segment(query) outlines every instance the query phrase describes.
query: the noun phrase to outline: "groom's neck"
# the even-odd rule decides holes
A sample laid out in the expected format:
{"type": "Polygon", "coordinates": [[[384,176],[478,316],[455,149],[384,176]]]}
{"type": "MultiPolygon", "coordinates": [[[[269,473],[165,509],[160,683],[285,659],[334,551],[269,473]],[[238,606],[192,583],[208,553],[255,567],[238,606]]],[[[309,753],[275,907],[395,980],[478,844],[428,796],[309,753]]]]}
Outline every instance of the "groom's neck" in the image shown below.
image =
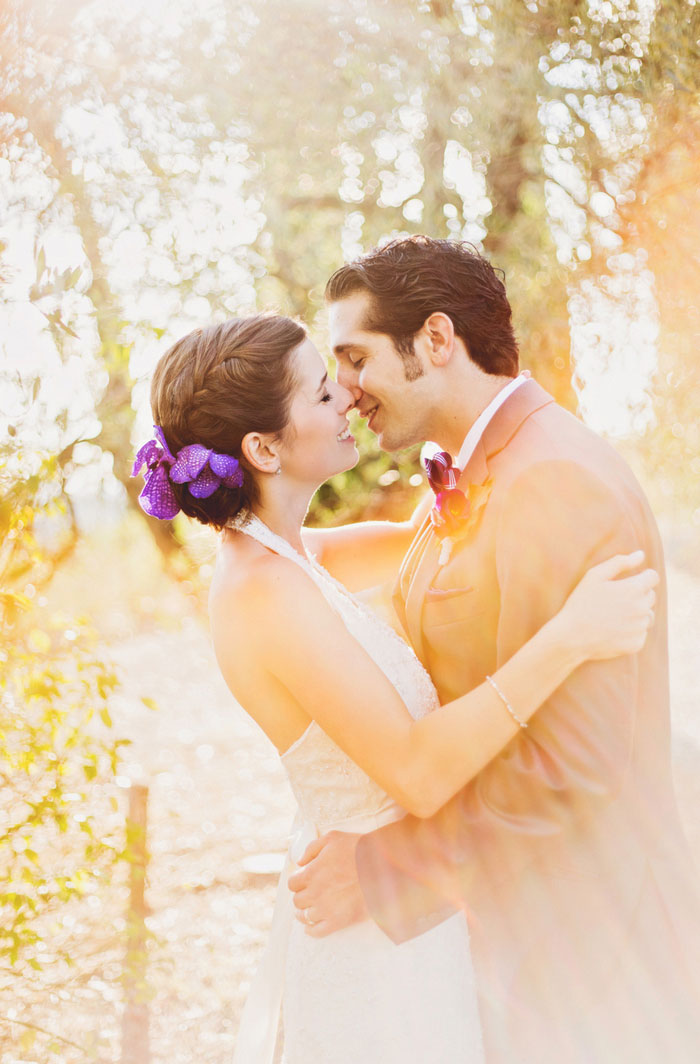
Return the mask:
{"type": "Polygon", "coordinates": [[[486,374],[471,364],[457,379],[449,381],[436,414],[432,439],[453,456],[457,456],[467,434],[478,418],[499,392],[509,383],[512,378],[486,374]]]}

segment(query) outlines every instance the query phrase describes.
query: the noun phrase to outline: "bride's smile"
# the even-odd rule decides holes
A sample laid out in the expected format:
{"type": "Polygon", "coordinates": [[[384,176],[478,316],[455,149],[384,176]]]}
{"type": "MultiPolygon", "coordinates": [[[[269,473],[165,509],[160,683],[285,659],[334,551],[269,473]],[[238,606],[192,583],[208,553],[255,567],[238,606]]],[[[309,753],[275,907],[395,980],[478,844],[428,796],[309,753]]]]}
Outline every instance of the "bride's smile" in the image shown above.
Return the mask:
{"type": "Polygon", "coordinates": [[[285,477],[314,489],[331,476],[350,469],[357,463],[359,456],[349,425],[347,414],[354,404],[352,393],[330,377],[323,360],[315,345],[307,338],[295,351],[292,357],[297,386],[291,405],[289,422],[278,450],[280,463],[285,477]]]}

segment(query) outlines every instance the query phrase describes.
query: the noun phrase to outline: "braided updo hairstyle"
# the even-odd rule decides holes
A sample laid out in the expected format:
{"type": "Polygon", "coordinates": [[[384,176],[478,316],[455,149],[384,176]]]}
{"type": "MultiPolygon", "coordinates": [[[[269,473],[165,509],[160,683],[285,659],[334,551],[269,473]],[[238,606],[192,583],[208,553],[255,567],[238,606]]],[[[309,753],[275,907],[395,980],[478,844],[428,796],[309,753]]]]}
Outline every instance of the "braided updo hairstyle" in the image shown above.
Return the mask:
{"type": "Polygon", "coordinates": [[[286,317],[269,314],[258,314],[249,317],[233,319],[191,332],[168,349],[157,364],[151,386],[151,400],[154,422],[161,427],[170,450],[175,454],[183,447],[196,443],[237,458],[244,473],[244,482],[241,488],[229,488],[221,484],[209,498],[196,499],[191,495],[187,484],[173,484],[173,491],[183,512],[205,524],[221,529],[239,510],[257,502],[258,494],[255,476],[241,453],[241,441],[252,431],[282,436],[287,425],[296,384],[292,353],[307,338],[304,326],[286,317]]]}

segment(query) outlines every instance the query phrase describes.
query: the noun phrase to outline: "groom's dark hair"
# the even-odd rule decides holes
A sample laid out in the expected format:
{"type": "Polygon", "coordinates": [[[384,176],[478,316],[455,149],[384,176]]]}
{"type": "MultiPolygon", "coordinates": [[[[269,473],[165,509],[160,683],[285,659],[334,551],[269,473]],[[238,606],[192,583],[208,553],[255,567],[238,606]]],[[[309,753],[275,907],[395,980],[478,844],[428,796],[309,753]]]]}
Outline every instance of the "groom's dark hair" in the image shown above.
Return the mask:
{"type": "Polygon", "coordinates": [[[513,330],[511,309],[501,274],[471,244],[418,235],[394,240],[341,267],[329,279],[324,293],[328,302],[341,300],[362,289],[371,295],[371,308],[364,326],[365,330],[390,336],[403,359],[407,378],[412,379],[421,373],[414,347],[414,339],[431,313],[441,312],[450,317],[457,335],[462,339],[472,360],[485,372],[493,375],[516,376],[519,368],[518,346],[513,330]]]}

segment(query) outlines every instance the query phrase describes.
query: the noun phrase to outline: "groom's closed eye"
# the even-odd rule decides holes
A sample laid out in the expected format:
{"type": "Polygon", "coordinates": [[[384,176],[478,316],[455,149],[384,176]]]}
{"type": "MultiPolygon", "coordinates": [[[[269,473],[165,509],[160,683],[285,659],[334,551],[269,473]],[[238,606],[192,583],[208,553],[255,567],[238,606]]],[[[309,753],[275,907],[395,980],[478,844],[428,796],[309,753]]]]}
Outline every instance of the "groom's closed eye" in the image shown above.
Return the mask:
{"type": "Polygon", "coordinates": [[[363,364],[367,357],[367,352],[359,348],[349,346],[337,345],[334,350],[335,357],[339,365],[344,364],[345,366],[355,368],[363,364]]]}

